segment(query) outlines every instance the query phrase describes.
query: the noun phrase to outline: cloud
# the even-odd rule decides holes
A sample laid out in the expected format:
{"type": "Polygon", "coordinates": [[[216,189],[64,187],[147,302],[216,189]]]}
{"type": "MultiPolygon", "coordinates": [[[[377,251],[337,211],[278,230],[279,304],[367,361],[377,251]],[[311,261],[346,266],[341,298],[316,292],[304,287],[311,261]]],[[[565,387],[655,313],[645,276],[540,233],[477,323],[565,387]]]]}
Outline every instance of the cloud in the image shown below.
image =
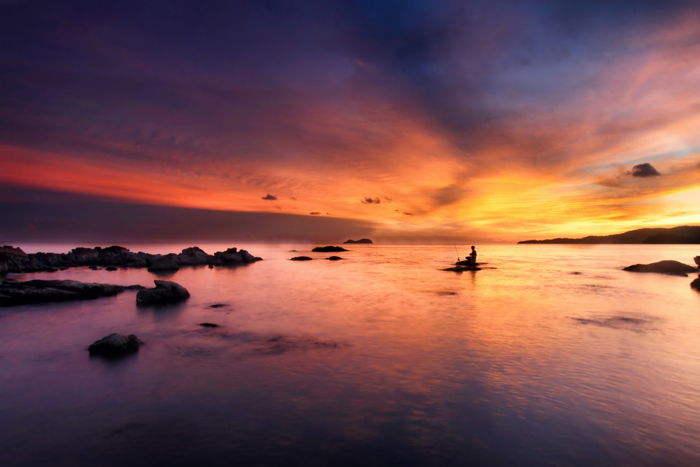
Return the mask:
{"type": "Polygon", "coordinates": [[[267,195],[261,198],[262,199],[264,200],[275,201],[278,199],[277,197],[268,193],[267,195]]]}
{"type": "Polygon", "coordinates": [[[630,174],[635,177],[650,177],[662,175],[649,163],[643,163],[633,166],[632,170],[630,174]]]}
{"type": "Polygon", "coordinates": [[[379,204],[381,203],[381,199],[378,197],[374,198],[370,197],[364,197],[361,202],[364,204],[379,204]]]}

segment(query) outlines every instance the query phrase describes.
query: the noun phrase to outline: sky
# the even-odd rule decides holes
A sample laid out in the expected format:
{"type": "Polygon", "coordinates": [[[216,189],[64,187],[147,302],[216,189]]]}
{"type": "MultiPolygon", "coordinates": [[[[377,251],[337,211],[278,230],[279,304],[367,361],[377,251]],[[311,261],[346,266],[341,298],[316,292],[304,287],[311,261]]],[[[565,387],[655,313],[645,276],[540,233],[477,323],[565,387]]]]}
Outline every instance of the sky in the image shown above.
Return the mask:
{"type": "Polygon", "coordinates": [[[7,222],[0,226],[0,240],[111,237],[187,237],[334,240],[357,234],[392,241],[502,241],[615,233],[642,227],[700,224],[700,4],[680,1],[417,1],[407,0],[243,1],[64,1],[0,0],[0,211],[7,222]]]}

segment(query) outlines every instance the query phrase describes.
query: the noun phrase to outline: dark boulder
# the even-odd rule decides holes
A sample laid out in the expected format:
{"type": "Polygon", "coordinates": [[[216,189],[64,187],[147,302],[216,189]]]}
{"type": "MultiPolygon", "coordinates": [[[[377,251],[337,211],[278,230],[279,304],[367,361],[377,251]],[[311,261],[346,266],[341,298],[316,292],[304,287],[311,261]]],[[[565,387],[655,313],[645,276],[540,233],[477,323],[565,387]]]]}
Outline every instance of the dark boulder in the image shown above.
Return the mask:
{"type": "Polygon", "coordinates": [[[290,258],[291,261],[308,261],[312,260],[312,258],[307,256],[298,256],[296,257],[290,258]]]}
{"type": "Polygon", "coordinates": [[[87,283],[71,280],[35,280],[20,282],[7,280],[0,283],[0,306],[4,306],[65,301],[82,300],[113,296],[129,289],[138,289],[142,286],[125,286],[96,283],[87,283]]]}
{"type": "Polygon", "coordinates": [[[700,256],[696,256],[695,258],[694,256],[694,261],[698,267],[699,269],[700,267],[700,256]]]}
{"type": "Polygon", "coordinates": [[[648,264],[636,264],[624,268],[625,271],[649,273],[658,273],[671,275],[686,276],[690,273],[697,272],[698,269],[689,265],[677,261],[669,260],[666,260],[648,264]]]}
{"type": "Polygon", "coordinates": [[[115,333],[113,333],[96,341],[87,348],[91,356],[118,357],[138,352],[139,348],[142,343],[138,338],[138,337],[132,334],[127,336],[115,333]]]}
{"type": "Polygon", "coordinates": [[[344,252],[349,250],[339,246],[324,246],[322,247],[316,247],[312,249],[312,252],[344,252]]]}
{"type": "Polygon", "coordinates": [[[373,244],[372,240],[368,238],[364,238],[356,240],[350,239],[345,241],[344,244],[373,244]]]}
{"type": "Polygon", "coordinates": [[[177,259],[177,255],[173,254],[170,254],[163,256],[156,259],[149,265],[148,270],[150,272],[173,272],[179,270],[179,267],[177,259]]]}
{"type": "Polygon", "coordinates": [[[108,266],[104,269],[107,271],[116,271],[118,268],[115,266],[108,266]]]}
{"type": "Polygon", "coordinates": [[[343,258],[338,256],[331,256],[325,259],[332,261],[336,261],[343,260],[343,258]]]}
{"type": "Polygon", "coordinates": [[[700,291],[700,277],[697,278],[691,282],[691,287],[696,290],[699,291],[700,291]]]}
{"type": "Polygon", "coordinates": [[[185,300],[190,297],[189,292],[182,286],[172,281],[154,280],[155,287],[141,290],[137,293],[136,302],[139,305],[149,306],[150,305],[160,305],[180,302],[185,300]]]}

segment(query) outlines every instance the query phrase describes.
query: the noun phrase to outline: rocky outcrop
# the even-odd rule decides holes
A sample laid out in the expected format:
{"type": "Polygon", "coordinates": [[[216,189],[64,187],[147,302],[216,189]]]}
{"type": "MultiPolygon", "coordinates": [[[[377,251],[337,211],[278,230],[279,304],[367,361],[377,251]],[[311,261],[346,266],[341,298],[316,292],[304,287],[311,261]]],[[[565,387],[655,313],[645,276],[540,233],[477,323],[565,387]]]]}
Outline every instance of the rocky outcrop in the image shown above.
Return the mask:
{"type": "Polygon", "coordinates": [[[138,337],[132,334],[127,336],[115,333],[113,333],[96,341],[87,348],[91,356],[114,357],[119,357],[138,352],[139,348],[142,343],[138,338],[138,337]]]}
{"type": "Polygon", "coordinates": [[[136,301],[137,305],[146,306],[171,304],[183,301],[190,297],[189,292],[181,285],[171,281],[155,280],[155,288],[141,289],[137,294],[136,301]]]}
{"type": "Polygon", "coordinates": [[[92,299],[113,296],[129,289],[140,289],[142,286],[125,286],[97,283],[87,283],[71,280],[33,280],[22,282],[10,280],[0,281],[0,306],[11,306],[18,305],[92,299]]]}
{"type": "Polygon", "coordinates": [[[230,248],[223,252],[218,252],[214,254],[215,258],[219,260],[220,264],[225,265],[240,265],[252,263],[262,259],[258,257],[255,257],[245,250],[238,250],[235,248],[230,248]]]}
{"type": "Polygon", "coordinates": [[[373,244],[372,240],[368,238],[364,238],[356,240],[350,239],[345,241],[344,244],[373,244]]]}
{"type": "Polygon", "coordinates": [[[341,252],[348,251],[348,250],[342,247],[338,246],[324,246],[322,247],[316,247],[311,250],[314,252],[341,252]]]}
{"type": "Polygon", "coordinates": [[[325,258],[330,261],[336,261],[343,260],[343,258],[338,256],[332,256],[325,258]]]}
{"type": "Polygon", "coordinates": [[[290,258],[291,261],[309,261],[313,259],[313,258],[306,256],[298,256],[296,257],[290,258]]]}
{"type": "Polygon", "coordinates": [[[82,247],[75,248],[68,253],[39,253],[27,254],[19,248],[3,245],[0,249],[0,274],[9,273],[49,272],[72,267],[89,267],[93,269],[122,267],[127,268],[146,268],[155,272],[176,271],[179,267],[207,265],[211,266],[230,265],[245,265],[261,260],[244,250],[239,250],[235,248],[209,255],[198,247],[185,248],[180,254],[171,253],[165,255],[140,252],[133,252],[124,247],[118,246],[88,248],[82,247]]]}
{"type": "Polygon", "coordinates": [[[690,273],[698,272],[698,268],[677,261],[669,260],[666,260],[648,264],[636,264],[624,268],[625,271],[649,273],[658,273],[671,275],[686,276],[690,273]]]}

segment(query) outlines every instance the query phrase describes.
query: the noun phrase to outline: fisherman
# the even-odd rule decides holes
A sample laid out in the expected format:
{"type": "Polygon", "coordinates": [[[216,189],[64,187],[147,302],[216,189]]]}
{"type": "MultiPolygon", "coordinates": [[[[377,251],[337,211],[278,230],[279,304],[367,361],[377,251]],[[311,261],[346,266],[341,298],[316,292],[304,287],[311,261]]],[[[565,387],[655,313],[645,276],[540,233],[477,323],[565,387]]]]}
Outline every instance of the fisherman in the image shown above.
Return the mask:
{"type": "Polygon", "coordinates": [[[477,253],[475,248],[472,244],[471,248],[471,252],[468,257],[467,260],[469,264],[469,266],[473,266],[474,267],[478,264],[476,263],[477,259],[477,253]]]}

